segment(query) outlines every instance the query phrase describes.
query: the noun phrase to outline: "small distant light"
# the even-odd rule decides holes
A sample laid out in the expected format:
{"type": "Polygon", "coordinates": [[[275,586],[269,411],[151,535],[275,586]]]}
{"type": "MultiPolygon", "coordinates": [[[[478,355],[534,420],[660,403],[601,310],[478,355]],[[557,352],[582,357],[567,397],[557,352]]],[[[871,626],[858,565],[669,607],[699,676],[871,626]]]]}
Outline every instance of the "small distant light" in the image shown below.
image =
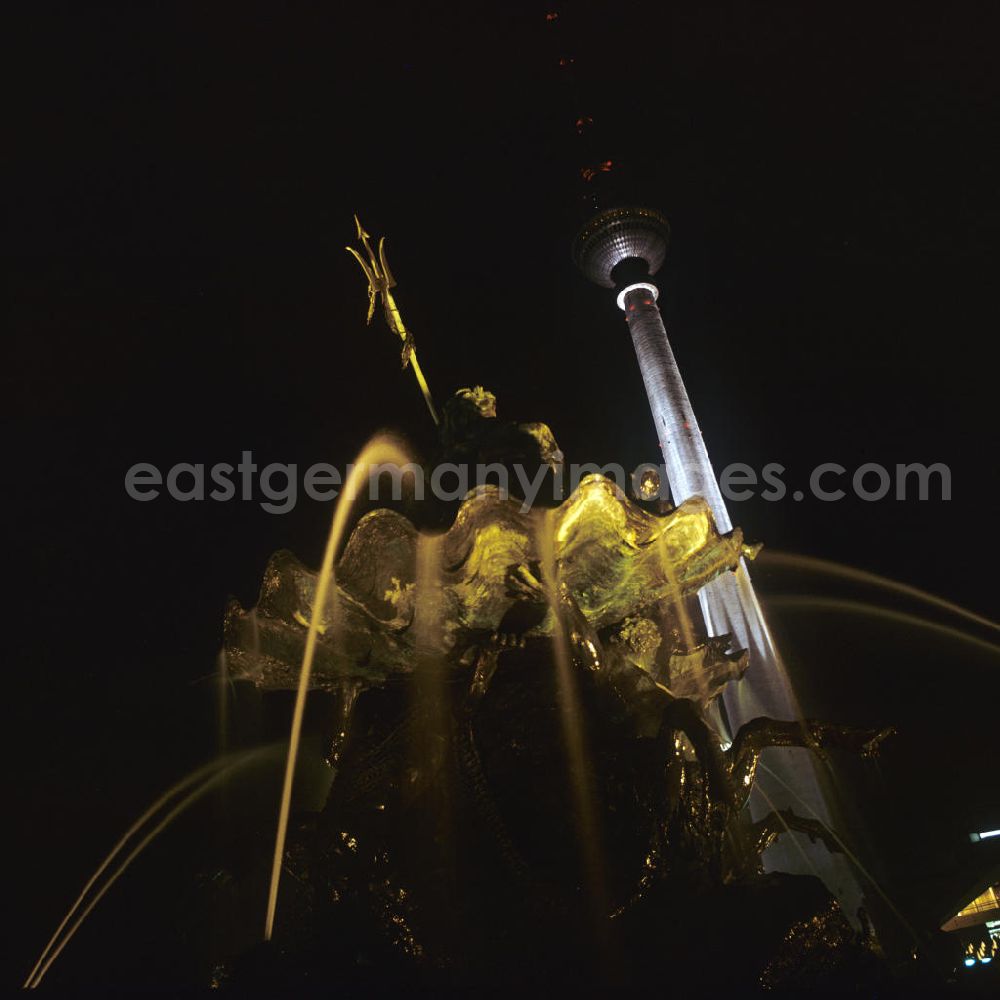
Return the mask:
{"type": "Polygon", "coordinates": [[[989,964],[992,960],[992,956],[986,956],[979,959],[980,963],[985,964],[989,964]]]}
{"type": "Polygon", "coordinates": [[[965,966],[970,967],[974,966],[976,963],[976,959],[973,957],[967,957],[964,961],[965,966]]]}
{"type": "Polygon", "coordinates": [[[728,751],[732,746],[732,741],[723,741],[720,745],[720,749],[723,751],[728,751]]]}

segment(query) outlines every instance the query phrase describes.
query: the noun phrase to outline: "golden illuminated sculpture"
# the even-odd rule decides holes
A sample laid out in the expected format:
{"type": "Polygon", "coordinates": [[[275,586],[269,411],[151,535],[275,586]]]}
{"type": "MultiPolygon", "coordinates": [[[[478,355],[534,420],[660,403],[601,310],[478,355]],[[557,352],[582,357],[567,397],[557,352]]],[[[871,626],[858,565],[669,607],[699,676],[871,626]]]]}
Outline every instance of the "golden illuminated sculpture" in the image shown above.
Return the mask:
{"type": "MultiPolygon", "coordinates": [[[[505,615],[525,593],[511,584],[519,568],[538,563],[537,514],[521,512],[519,503],[489,485],[463,502],[453,524],[442,537],[443,566],[435,606],[416,601],[415,586],[420,534],[407,517],[382,507],[362,518],[347,543],[321,620],[342,622],[336,638],[323,625],[312,680],[317,687],[333,688],[353,678],[380,681],[394,673],[414,670],[414,637],[422,628],[417,614],[437,617],[444,637],[442,654],[459,668],[470,647],[480,645],[497,632],[505,615]]],[[[690,595],[753,549],[744,544],[739,529],[724,537],[717,534],[708,506],[696,498],[664,517],[654,516],[632,504],[609,479],[596,475],[587,477],[551,520],[563,584],[595,630],[623,622],[642,608],[666,599],[690,595]]],[[[287,551],[271,557],[253,622],[235,605],[226,622],[231,671],[267,687],[283,686],[296,675],[317,578],[287,551]]],[[[550,612],[523,637],[527,640],[550,637],[557,617],[550,612]]]]}
{"type": "MultiPolygon", "coordinates": [[[[873,954],[870,941],[856,933],[818,878],[764,874],[760,854],[780,836],[804,835],[838,853],[844,846],[817,817],[777,808],[753,820],[746,807],[765,751],[773,746],[873,756],[889,731],[863,730],[811,720],[751,719],[725,741],[717,721],[721,694],[748,671],[748,655],[727,636],[706,636],[696,611],[698,592],[758,553],[738,529],[720,532],[708,503],[698,495],[672,509],[656,499],[659,483],[646,476],[632,499],[604,475],[590,475],[562,502],[543,510],[493,485],[474,489],[458,504],[401,495],[349,525],[354,504],[366,491],[369,462],[410,460],[402,444],[377,437],[361,455],[338,506],[319,574],[282,551],[268,562],[257,606],[248,612],[233,600],[225,617],[225,646],[229,676],[267,690],[298,690],[274,859],[265,935],[297,970],[322,964],[347,987],[501,984],[512,988],[557,975],[562,988],[656,983],[663,960],[701,961],[711,954],[706,938],[721,911],[747,941],[734,983],[808,984],[810,966],[822,969],[821,980],[864,966],[873,954]],[[333,781],[321,812],[296,817],[291,792],[309,689],[328,705],[324,739],[333,781]]],[[[368,279],[370,322],[379,296],[438,428],[439,462],[520,462],[558,476],[564,457],[546,423],[501,423],[494,394],[480,386],[458,390],[437,413],[394,299],[383,239],[376,254],[360,221],[357,234],[367,257],[348,247],[368,279]]]]}
{"type": "MultiPolygon", "coordinates": [[[[509,907],[530,906],[529,934],[545,936],[557,950],[595,931],[637,942],[693,892],[698,900],[755,878],[777,893],[761,872],[760,853],[781,835],[803,834],[837,852],[842,846],[818,820],[783,808],[752,822],[745,808],[765,749],[777,746],[873,755],[887,733],[812,722],[754,719],[724,747],[710,717],[721,692],[747,670],[746,652],[694,632],[687,604],[705,584],[756,553],[737,529],[722,535],[700,497],[657,514],[628,498],[611,480],[592,474],[558,508],[528,511],[494,486],[471,492],[443,532],[421,530],[400,511],[380,507],[361,517],[332,568],[321,606],[316,604],[319,577],[286,551],[271,557],[254,611],[231,604],[224,629],[230,676],[265,689],[295,689],[311,623],[315,638],[308,686],[333,696],[326,757],[336,771],[326,807],[315,819],[317,854],[306,861],[294,842],[281,855],[290,893],[307,884],[332,906],[350,939],[379,940],[409,969],[446,965],[472,982],[482,969],[493,920],[514,919],[509,907]],[[583,883],[591,910],[573,902],[583,883]],[[454,907],[469,909],[459,929],[453,923],[454,907]]],[[[868,954],[828,894],[814,888],[793,906],[782,929],[808,923],[820,910],[827,938],[868,954]]],[[[459,393],[487,427],[497,422],[491,393],[459,393]]],[[[765,975],[770,984],[795,963],[785,944],[765,975]]],[[[555,446],[547,427],[537,460],[555,446]]]]}
{"type": "MultiPolygon", "coordinates": [[[[566,496],[555,489],[549,506],[493,484],[439,498],[416,496],[415,483],[432,467],[527,469],[527,481],[562,483],[564,455],[547,423],[499,420],[496,395],[481,385],[460,388],[437,411],[395,298],[383,237],[376,248],[355,215],[361,251],[348,247],[368,280],[368,324],[381,297],[386,324],[401,339],[403,367],[412,367],[438,434],[433,459],[420,466],[406,444],[387,432],[372,437],[349,467],[317,571],[283,550],[270,557],[254,609],[232,600],[226,610],[219,685],[241,682],[266,692],[296,692],[289,741],[225,755],[174,784],[119,840],[63,919],[24,984],[35,988],[96,904],[161,830],[236,770],[281,752],[285,766],[276,826],[256,831],[273,844],[262,945],[213,964],[210,982],[273,992],[330,990],[365,995],[393,990],[445,992],[452,988],[539,992],[658,989],[697,980],[711,992],[757,989],[876,991],[886,983],[887,965],[864,907],[848,917],[819,876],[765,872],[761,854],[779,838],[804,837],[859,864],[840,837],[787,785],[797,809],[767,806],[752,816],[747,805],[770,748],[796,748],[813,758],[875,756],[892,729],[862,729],[815,720],[755,717],[733,726],[721,707],[753,666],[733,634],[708,635],[698,598],[759,553],[696,492],[671,509],[653,469],[639,476],[631,496],[603,474],[588,475],[566,496]],[[363,512],[386,468],[397,473],[392,501],[363,512]],[[307,755],[328,780],[314,783],[310,803],[299,788],[307,755]]],[[[833,571],[929,601],[981,623],[989,621],[916,589],[845,567],[795,556],[796,565],[833,571]]],[[[983,944],[965,963],[991,963],[983,944]]],[[[252,884],[240,900],[263,898],[252,884]]]]}
{"type": "Polygon", "coordinates": [[[377,255],[371,244],[371,238],[355,214],[354,219],[357,231],[357,236],[363,247],[368,261],[353,247],[344,248],[358,261],[368,282],[369,304],[366,321],[370,325],[374,315],[376,300],[381,296],[386,322],[392,332],[398,335],[402,342],[402,366],[412,368],[423,396],[434,422],[438,424],[438,417],[428,385],[418,360],[412,335],[403,322],[392,292],[396,283],[385,256],[385,236],[379,239],[377,255]]]}

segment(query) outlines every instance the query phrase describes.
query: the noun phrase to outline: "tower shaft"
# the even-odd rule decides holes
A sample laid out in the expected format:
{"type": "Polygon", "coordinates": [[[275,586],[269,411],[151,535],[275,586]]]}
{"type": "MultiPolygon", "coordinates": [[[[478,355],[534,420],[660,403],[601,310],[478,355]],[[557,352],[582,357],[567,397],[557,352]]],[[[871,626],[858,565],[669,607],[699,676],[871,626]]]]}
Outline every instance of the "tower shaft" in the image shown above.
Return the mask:
{"type": "MultiPolygon", "coordinates": [[[[720,532],[732,531],[732,524],[657,304],[655,287],[644,281],[622,291],[618,303],[623,307],[652,412],[674,505],[698,495],[708,503],[720,532]]],[[[754,718],[768,716],[780,719],[800,719],[801,713],[762,612],[744,560],[735,571],[716,578],[698,593],[707,632],[713,636],[731,634],[734,644],[749,651],[750,670],[738,685],[729,685],[723,698],[732,731],[754,718]]],[[[750,805],[755,820],[775,808],[790,808],[811,814],[831,827],[831,816],[812,761],[807,754],[779,750],[768,752],[750,805]]],[[[854,913],[862,898],[854,873],[842,858],[829,855],[821,845],[779,843],[764,853],[766,867],[821,875],[831,890],[839,896],[848,915],[854,913]]]]}
{"type": "MultiPolygon", "coordinates": [[[[621,298],[652,413],[673,500],[676,506],[693,496],[700,496],[708,503],[720,533],[732,531],[732,524],[661,317],[653,287],[646,283],[625,291],[621,298]]],[[[737,573],[721,576],[701,590],[699,596],[707,629],[711,635],[732,634],[736,643],[750,651],[752,663],[765,664],[776,662],[776,652],[743,561],[737,573]]],[[[773,676],[777,671],[758,669],[754,673],[756,714],[769,714],[783,719],[799,715],[790,689],[773,676]]],[[[726,702],[734,726],[742,723],[744,712],[726,702]]]]}
{"type": "Polygon", "coordinates": [[[730,532],[732,526],[708,456],[707,450],[688,396],[659,311],[651,284],[643,284],[625,292],[623,302],[637,358],[649,401],[675,505],[693,496],[701,496],[709,504],[720,532],[730,532]]]}

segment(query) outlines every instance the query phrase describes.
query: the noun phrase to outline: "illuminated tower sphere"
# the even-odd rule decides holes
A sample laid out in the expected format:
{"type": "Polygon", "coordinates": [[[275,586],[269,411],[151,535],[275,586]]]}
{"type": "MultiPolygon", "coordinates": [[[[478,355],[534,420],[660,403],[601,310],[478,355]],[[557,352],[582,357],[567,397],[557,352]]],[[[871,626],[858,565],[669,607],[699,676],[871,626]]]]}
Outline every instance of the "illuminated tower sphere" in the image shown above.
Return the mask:
{"type": "MultiPolygon", "coordinates": [[[[662,214],[646,208],[624,207],[602,211],[586,224],[573,242],[573,256],[578,267],[596,284],[615,291],[617,304],[624,311],[647,393],[674,505],[698,495],[708,503],[720,533],[732,531],[732,524],[657,305],[658,291],[652,280],[665,259],[671,229],[662,214]]],[[[732,730],[759,715],[791,720],[801,715],[760,607],[744,561],[735,572],[722,574],[700,591],[699,600],[709,636],[732,635],[734,644],[750,652],[750,668],[741,683],[729,685],[723,698],[732,730]]],[[[829,824],[830,814],[810,759],[789,750],[769,751],[760,779],[762,794],[750,800],[754,819],[776,807],[811,813],[829,824]]],[[[774,846],[764,855],[767,865],[789,871],[820,871],[831,890],[840,897],[848,913],[853,913],[860,899],[857,883],[849,869],[825,853],[804,844],[774,846]],[[810,855],[808,865],[802,868],[803,850],[810,855]]]]}

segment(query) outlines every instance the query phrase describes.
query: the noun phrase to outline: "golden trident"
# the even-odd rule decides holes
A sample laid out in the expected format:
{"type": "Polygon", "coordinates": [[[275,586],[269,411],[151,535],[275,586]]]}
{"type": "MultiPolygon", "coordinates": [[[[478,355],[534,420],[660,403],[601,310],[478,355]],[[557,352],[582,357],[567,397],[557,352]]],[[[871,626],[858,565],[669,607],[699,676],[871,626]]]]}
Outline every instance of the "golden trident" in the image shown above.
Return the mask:
{"type": "Polygon", "coordinates": [[[377,255],[371,246],[370,237],[355,214],[354,218],[357,229],[357,235],[368,257],[367,263],[357,250],[349,246],[344,248],[358,261],[367,279],[369,304],[366,323],[371,324],[375,308],[376,298],[381,294],[385,318],[390,330],[396,333],[402,341],[402,367],[411,366],[435,425],[439,422],[428,385],[418,362],[413,337],[404,324],[391,291],[397,285],[385,258],[385,236],[379,239],[377,255]]]}

